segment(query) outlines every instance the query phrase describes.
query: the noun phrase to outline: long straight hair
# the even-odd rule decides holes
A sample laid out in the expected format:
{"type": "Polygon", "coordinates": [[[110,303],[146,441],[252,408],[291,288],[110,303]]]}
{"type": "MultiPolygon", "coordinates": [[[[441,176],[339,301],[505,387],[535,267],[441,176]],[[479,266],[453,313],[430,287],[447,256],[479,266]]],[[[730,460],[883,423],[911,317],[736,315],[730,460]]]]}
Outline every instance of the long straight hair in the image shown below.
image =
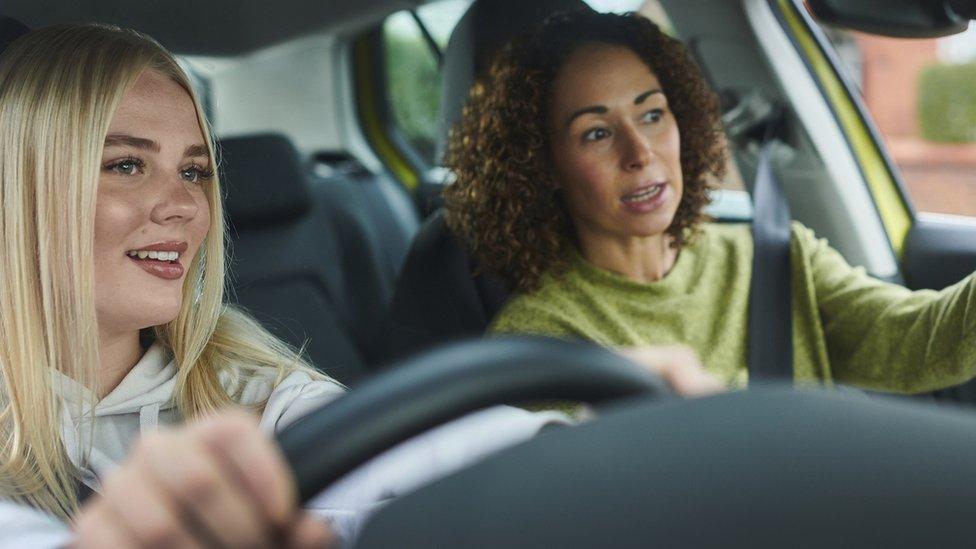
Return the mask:
{"type": "MultiPolygon", "coordinates": [[[[102,151],[109,124],[123,96],[145,70],[155,70],[171,78],[190,93],[212,160],[218,158],[204,113],[188,79],[172,55],[151,38],[131,30],[97,24],[72,24],[45,28],[18,38],[0,58],[0,239],[4,261],[0,261],[0,495],[70,520],[77,509],[78,474],[61,443],[62,404],[53,384],[53,371],[61,372],[86,387],[95,388],[99,362],[93,262],[94,216],[102,151]]],[[[168,324],[154,327],[155,336],[173,356],[179,372],[174,401],[182,416],[188,418],[215,411],[235,401],[220,383],[219,373],[228,369],[244,377],[259,368],[275,367],[278,381],[295,369],[305,370],[315,379],[328,379],[305,363],[299,355],[242,312],[224,304],[224,225],[220,186],[216,178],[206,189],[211,221],[207,238],[187,271],[180,314],[168,324]]]]}

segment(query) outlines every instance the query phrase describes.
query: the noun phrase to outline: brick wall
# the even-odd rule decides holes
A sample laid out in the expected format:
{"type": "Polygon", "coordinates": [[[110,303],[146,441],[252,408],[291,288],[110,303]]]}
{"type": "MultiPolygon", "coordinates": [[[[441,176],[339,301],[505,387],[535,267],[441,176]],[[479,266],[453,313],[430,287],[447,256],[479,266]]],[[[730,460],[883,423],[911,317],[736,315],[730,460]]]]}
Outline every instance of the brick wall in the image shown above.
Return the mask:
{"type": "Polygon", "coordinates": [[[919,72],[927,65],[938,62],[936,40],[900,40],[853,33],[862,55],[862,94],[876,125],[885,138],[890,153],[900,168],[909,194],[917,210],[924,211],[976,216],[976,144],[968,145],[942,144],[920,140],[917,119],[917,81],[919,72]]]}

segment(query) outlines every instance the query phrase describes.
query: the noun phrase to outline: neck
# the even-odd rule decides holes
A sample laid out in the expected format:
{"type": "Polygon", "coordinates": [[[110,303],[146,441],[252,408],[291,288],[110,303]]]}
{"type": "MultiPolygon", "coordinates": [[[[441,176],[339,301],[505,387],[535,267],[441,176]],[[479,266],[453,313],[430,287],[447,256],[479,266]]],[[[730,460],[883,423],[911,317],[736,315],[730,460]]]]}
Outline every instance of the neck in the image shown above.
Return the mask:
{"type": "Polygon", "coordinates": [[[98,373],[98,384],[97,388],[98,398],[101,399],[113,390],[129,372],[142,356],[143,351],[139,342],[139,330],[112,333],[108,333],[104,330],[100,330],[99,337],[99,347],[100,365],[98,373]]]}
{"type": "Polygon", "coordinates": [[[645,283],[659,281],[668,274],[676,262],[678,251],[670,246],[672,240],[670,236],[664,233],[646,237],[620,237],[615,235],[597,234],[583,234],[579,231],[578,238],[581,252],[585,259],[595,266],[618,274],[634,281],[645,283]]]}

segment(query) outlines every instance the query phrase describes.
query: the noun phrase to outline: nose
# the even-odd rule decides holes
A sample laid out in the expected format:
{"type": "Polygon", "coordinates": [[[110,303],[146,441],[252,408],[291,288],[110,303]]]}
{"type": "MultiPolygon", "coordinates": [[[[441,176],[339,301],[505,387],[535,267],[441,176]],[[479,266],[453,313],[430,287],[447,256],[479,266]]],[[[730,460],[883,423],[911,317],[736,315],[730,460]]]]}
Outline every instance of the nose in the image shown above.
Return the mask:
{"type": "Polygon", "coordinates": [[[152,221],[159,224],[182,223],[192,220],[198,214],[200,206],[199,199],[190,192],[189,183],[178,178],[165,177],[157,181],[158,194],[155,198],[155,203],[151,211],[151,217],[152,221]]]}
{"type": "Polygon", "coordinates": [[[621,153],[622,166],[625,171],[640,171],[650,164],[653,160],[653,153],[650,141],[638,128],[631,124],[628,124],[619,132],[621,136],[620,145],[623,149],[621,153]]]}

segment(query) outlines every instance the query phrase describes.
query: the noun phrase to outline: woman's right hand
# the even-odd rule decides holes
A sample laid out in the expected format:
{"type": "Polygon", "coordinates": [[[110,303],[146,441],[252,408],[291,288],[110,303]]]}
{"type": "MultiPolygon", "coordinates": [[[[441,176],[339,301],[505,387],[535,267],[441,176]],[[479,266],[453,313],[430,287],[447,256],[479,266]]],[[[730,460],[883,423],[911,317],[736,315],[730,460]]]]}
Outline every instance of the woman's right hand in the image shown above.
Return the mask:
{"type": "Polygon", "coordinates": [[[75,526],[75,547],[325,547],[333,545],[333,537],[325,524],[297,507],[294,485],[281,454],[268,437],[258,429],[255,419],[241,411],[230,411],[175,429],[163,429],[138,441],[124,464],[104,479],[102,494],[95,496],[80,509],[75,526]]]}
{"type": "Polygon", "coordinates": [[[714,376],[705,370],[696,352],[690,347],[683,345],[653,345],[655,346],[619,347],[615,350],[622,355],[640,364],[650,371],[663,377],[678,395],[690,397],[703,396],[726,391],[726,387],[714,376]]]}

